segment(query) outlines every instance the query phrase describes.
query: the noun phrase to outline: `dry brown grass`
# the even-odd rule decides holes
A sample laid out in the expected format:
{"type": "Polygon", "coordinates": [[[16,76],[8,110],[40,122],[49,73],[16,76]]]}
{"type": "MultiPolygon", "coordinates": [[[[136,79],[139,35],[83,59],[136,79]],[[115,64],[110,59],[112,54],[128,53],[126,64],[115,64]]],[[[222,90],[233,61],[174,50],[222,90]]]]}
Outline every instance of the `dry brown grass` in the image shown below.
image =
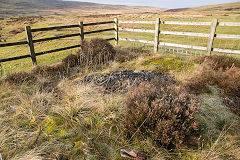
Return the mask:
{"type": "Polygon", "coordinates": [[[125,62],[130,61],[144,55],[147,55],[148,52],[144,51],[140,49],[126,48],[120,47],[116,47],[115,50],[116,50],[116,54],[115,59],[116,61],[121,63],[125,62]]]}
{"type": "Polygon", "coordinates": [[[190,77],[186,78],[186,85],[189,89],[190,92],[199,93],[200,93],[207,90],[209,86],[213,86],[214,85],[224,90],[224,94],[223,95],[225,104],[235,113],[240,116],[240,106],[239,102],[240,92],[240,60],[236,58],[231,57],[224,55],[214,55],[212,56],[205,56],[196,58],[195,62],[196,61],[200,64],[197,70],[190,77]]]}
{"type": "Polygon", "coordinates": [[[65,66],[70,67],[74,67],[78,65],[79,65],[80,61],[79,63],[79,57],[80,59],[79,55],[76,55],[73,54],[69,55],[65,58],[62,60],[62,62],[65,66]]]}
{"type": "Polygon", "coordinates": [[[222,71],[220,70],[216,72],[215,70],[211,68],[212,67],[207,65],[209,64],[203,64],[196,69],[198,70],[195,70],[196,73],[191,74],[189,78],[188,76],[185,80],[186,80],[186,85],[190,92],[197,93],[203,92],[204,90],[208,88],[209,85],[214,85],[219,83],[219,81],[222,77],[222,71]]]}
{"type": "Polygon", "coordinates": [[[31,73],[35,75],[39,75],[45,77],[51,77],[58,76],[60,73],[60,75],[64,75],[66,74],[68,70],[68,66],[67,66],[63,63],[59,63],[59,64],[48,66],[50,65],[37,66],[31,70],[31,73]]]}
{"type": "Polygon", "coordinates": [[[84,67],[101,65],[106,64],[114,60],[116,52],[112,45],[106,40],[102,39],[92,39],[89,41],[83,41],[82,46],[82,48],[78,51],[76,55],[70,55],[63,59],[62,62],[65,66],[72,67],[79,66],[84,67]]]}
{"type": "Polygon", "coordinates": [[[233,68],[226,69],[226,71],[222,73],[222,76],[218,85],[221,88],[225,89],[226,92],[230,95],[231,95],[235,96],[240,97],[240,68],[235,67],[231,67],[233,68]]]}
{"type": "Polygon", "coordinates": [[[212,55],[210,56],[201,56],[197,57],[194,61],[201,64],[208,65],[215,70],[222,69],[224,70],[228,68],[235,67],[233,66],[240,68],[240,60],[236,58],[230,56],[224,55],[212,55]]]}
{"type": "Polygon", "coordinates": [[[194,60],[199,63],[201,63],[200,64],[196,71],[192,75],[191,77],[187,78],[187,85],[190,89],[190,91],[200,92],[204,89],[205,89],[210,85],[216,85],[219,87],[224,89],[228,94],[233,95],[239,96],[240,81],[239,77],[240,73],[240,63],[239,59],[238,59],[224,55],[214,55],[212,56],[207,56],[199,57],[194,60]]]}
{"type": "Polygon", "coordinates": [[[36,80],[36,76],[33,74],[23,71],[20,72],[16,73],[14,73],[12,74],[7,76],[5,79],[5,81],[6,81],[12,84],[21,84],[25,82],[32,82],[36,80]]]}

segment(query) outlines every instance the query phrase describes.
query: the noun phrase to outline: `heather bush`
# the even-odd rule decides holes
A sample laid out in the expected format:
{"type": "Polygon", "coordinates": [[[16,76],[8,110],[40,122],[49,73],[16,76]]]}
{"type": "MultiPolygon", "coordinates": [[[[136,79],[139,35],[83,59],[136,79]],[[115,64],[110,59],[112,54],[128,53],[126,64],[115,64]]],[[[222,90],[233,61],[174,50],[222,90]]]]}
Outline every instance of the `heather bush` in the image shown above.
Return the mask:
{"type": "Polygon", "coordinates": [[[207,90],[210,86],[216,86],[224,90],[223,96],[224,102],[235,114],[240,115],[240,105],[239,101],[240,95],[240,60],[232,57],[220,55],[214,55],[212,56],[208,56],[198,57],[196,60],[201,64],[193,75],[187,79],[186,80],[186,85],[188,89],[192,92],[196,93],[200,93],[207,90]]]}
{"type": "Polygon", "coordinates": [[[69,55],[65,58],[62,60],[62,64],[63,64],[68,67],[73,67],[79,65],[79,56],[74,54],[71,54],[69,55]]]}
{"type": "Polygon", "coordinates": [[[186,86],[189,90],[190,92],[195,93],[200,93],[207,89],[209,85],[213,85],[218,84],[222,77],[222,70],[215,71],[210,65],[209,67],[206,63],[202,63],[204,64],[198,68],[194,74],[192,74],[192,76],[187,78],[186,81],[186,86]]]}
{"type": "Polygon", "coordinates": [[[240,117],[240,97],[234,96],[229,96],[223,95],[223,101],[225,105],[229,108],[230,108],[231,111],[240,117]]]}
{"type": "Polygon", "coordinates": [[[62,74],[66,74],[67,70],[68,65],[67,67],[64,63],[60,63],[60,64],[53,65],[49,66],[50,65],[37,66],[31,70],[31,73],[36,75],[40,75],[45,77],[57,75],[62,74]]]}
{"type": "Polygon", "coordinates": [[[193,92],[198,93],[202,92],[203,90],[207,88],[211,85],[215,85],[225,90],[226,93],[230,95],[240,96],[240,68],[236,67],[233,66],[238,63],[239,60],[231,57],[225,56],[220,56],[214,55],[213,58],[209,56],[204,56],[196,59],[200,60],[199,61],[204,59],[202,58],[207,57],[201,64],[196,71],[192,76],[186,79],[188,88],[193,92]],[[210,59],[211,63],[208,63],[210,59]],[[219,59],[222,58],[222,61],[219,59]]]}
{"type": "Polygon", "coordinates": [[[71,54],[62,60],[62,63],[69,67],[71,67],[78,66],[78,65],[83,67],[88,66],[98,65],[110,63],[108,62],[113,61],[116,54],[116,52],[113,47],[107,40],[101,39],[91,39],[90,41],[86,41],[86,40],[83,41],[81,49],[78,51],[76,55],[71,54]]]}
{"type": "Polygon", "coordinates": [[[210,56],[201,56],[197,57],[194,61],[201,64],[205,63],[206,64],[210,66],[215,70],[217,70],[221,68],[224,70],[228,68],[234,67],[232,66],[239,67],[240,69],[240,60],[236,58],[225,55],[212,55],[210,56]]]}
{"type": "Polygon", "coordinates": [[[230,95],[232,95],[240,97],[240,68],[234,67],[230,68],[229,68],[224,72],[222,72],[222,76],[218,85],[221,88],[225,89],[226,92],[230,95]]]}
{"type": "Polygon", "coordinates": [[[177,147],[178,148],[187,143],[189,137],[193,138],[194,137],[192,133],[198,130],[198,124],[195,120],[194,115],[198,111],[199,107],[199,103],[197,99],[194,95],[189,94],[182,88],[176,88],[175,85],[165,81],[156,81],[156,80],[149,83],[142,83],[136,88],[131,91],[127,94],[126,106],[126,111],[122,125],[125,130],[128,137],[131,137],[137,133],[142,134],[140,135],[148,136],[157,141],[157,144],[165,146],[169,148],[177,147]]]}
{"type": "Polygon", "coordinates": [[[6,81],[13,84],[20,84],[24,82],[30,82],[36,80],[36,79],[35,75],[24,71],[22,71],[20,72],[11,74],[6,77],[5,80],[6,81]]]}

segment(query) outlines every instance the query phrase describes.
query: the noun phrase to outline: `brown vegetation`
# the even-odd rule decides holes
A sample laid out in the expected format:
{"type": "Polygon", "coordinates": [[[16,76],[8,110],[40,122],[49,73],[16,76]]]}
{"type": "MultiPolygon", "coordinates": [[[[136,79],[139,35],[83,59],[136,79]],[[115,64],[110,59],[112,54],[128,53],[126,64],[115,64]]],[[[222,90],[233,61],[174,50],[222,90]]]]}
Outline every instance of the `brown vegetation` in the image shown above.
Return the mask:
{"type": "Polygon", "coordinates": [[[187,138],[195,131],[198,130],[198,124],[194,118],[195,113],[199,110],[199,103],[195,96],[189,94],[181,88],[181,89],[174,88],[177,87],[165,81],[154,81],[150,83],[142,83],[136,88],[127,94],[126,107],[127,112],[126,113],[122,125],[126,132],[129,137],[134,136],[137,132],[141,135],[149,136],[155,140],[161,145],[166,146],[169,148],[177,147],[178,148],[182,146],[182,144],[187,142],[187,138]]]}
{"type": "Polygon", "coordinates": [[[13,84],[22,84],[22,83],[36,80],[36,78],[33,74],[23,71],[20,72],[11,74],[6,77],[5,80],[6,81],[13,84]]]}
{"type": "Polygon", "coordinates": [[[40,66],[38,66],[34,68],[32,68],[34,69],[30,72],[35,75],[40,75],[45,77],[52,76],[58,76],[59,74],[62,75],[66,74],[67,70],[68,70],[67,66],[63,63],[59,63],[61,64],[58,64],[50,66],[46,65],[40,66]]]}
{"type": "Polygon", "coordinates": [[[224,55],[215,55],[211,56],[205,56],[196,58],[196,62],[200,63],[200,65],[196,73],[191,77],[187,79],[187,83],[186,84],[190,91],[192,92],[199,93],[203,91],[209,87],[211,85],[215,85],[224,90],[225,94],[224,96],[223,94],[225,100],[224,101],[229,108],[235,113],[239,115],[240,113],[240,105],[239,101],[240,93],[240,61],[239,59],[224,55]]]}
{"type": "Polygon", "coordinates": [[[239,94],[240,82],[240,67],[240,60],[232,57],[220,55],[215,55],[213,56],[207,56],[199,57],[194,60],[199,63],[201,63],[200,64],[197,70],[197,73],[193,74],[193,76],[187,79],[187,85],[190,89],[190,91],[200,92],[204,89],[205,89],[210,85],[216,85],[219,87],[224,89],[228,94],[233,95],[240,96],[239,94]]]}
{"type": "Polygon", "coordinates": [[[106,40],[102,39],[92,39],[89,41],[83,41],[82,47],[77,54],[78,55],[70,55],[64,59],[63,60],[62,62],[66,65],[70,67],[73,67],[79,65],[82,67],[96,65],[106,64],[114,60],[116,52],[112,45],[106,40]]]}
{"type": "Polygon", "coordinates": [[[215,70],[217,70],[221,68],[224,70],[228,68],[235,67],[233,66],[240,68],[240,60],[236,58],[230,56],[222,55],[214,55],[210,56],[203,56],[197,57],[194,61],[198,63],[208,65],[215,70]]]}
{"type": "Polygon", "coordinates": [[[115,59],[116,61],[121,63],[129,61],[135,59],[140,56],[147,52],[140,49],[126,48],[120,47],[116,47],[115,50],[116,50],[116,54],[115,59]]]}

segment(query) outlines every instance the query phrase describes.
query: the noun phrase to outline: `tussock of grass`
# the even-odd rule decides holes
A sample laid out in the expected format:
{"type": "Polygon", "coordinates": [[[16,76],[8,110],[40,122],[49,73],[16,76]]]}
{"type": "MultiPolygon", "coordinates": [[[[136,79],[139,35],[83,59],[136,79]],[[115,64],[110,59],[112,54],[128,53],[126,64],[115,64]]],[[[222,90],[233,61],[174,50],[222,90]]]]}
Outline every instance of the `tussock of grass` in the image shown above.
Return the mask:
{"type": "MultiPolygon", "coordinates": [[[[15,93],[16,102],[12,101],[11,106],[6,105],[6,109],[1,108],[1,126],[1,142],[0,146],[2,153],[4,159],[15,159],[31,152],[33,156],[41,156],[54,159],[62,157],[63,158],[83,158],[84,156],[93,157],[97,157],[103,154],[106,157],[110,158],[115,156],[115,151],[114,151],[112,156],[104,149],[115,150],[106,144],[106,141],[110,143],[114,143],[114,140],[120,132],[116,126],[117,114],[121,108],[122,98],[116,95],[115,97],[109,98],[103,95],[100,88],[93,88],[90,86],[71,86],[65,87],[68,82],[64,82],[64,91],[66,94],[60,99],[56,99],[53,91],[51,92],[37,88],[28,87],[24,88],[18,87],[11,90],[11,92],[18,88],[19,92],[15,93]],[[94,140],[96,151],[92,151],[89,143],[88,145],[88,138],[94,138],[94,140]],[[11,143],[18,144],[19,148],[15,148],[11,143]],[[84,150],[89,150],[88,152],[84,153],[84,150]],[[16,139],[16,134],[19,137],[16,139]]],[[[0,101],[6,103],[7,97],[0,101]]],[[[61,84],[58,85],[59,89],[62,88],[61,84]]]]}
{"type": "Polygon", "coordinates": [[[76,55],[70,55],[65,58],[61,62],[67,66],[72,67],[79,66],[83,67],[97,65],[101,65],[109,63],[109,62],[114,60],[116,52],[112,45],[106,40],[102,39],[92,39],[89,41],[83,41],[82,46],[81,48],[76,55]]]}
{"type": "Polygon", "coordinates": [[[13,84],[19,84],[23,83],[27,81],[28,82],[36,80],[36,77],[34,75],[24,71],[20,71],[22,72],[14,73],[6,77],[5,80],[13,84]]]}
{"type": "Polygon", "coordinates": [[[240,60],[236,58],[230,56],[222,55],[213,55],[211,56],[203,56],[197,57],[194,61],[201,64],[205,64],[206,66],[206,64],[210,66],[215,70],[217,70],[221,68],[224,70],[228,69],[226,68],[236,67],[240,68],[240,60]]]}
{"type": "Polygon", "coordinates": [[[115,50],[116,50],[116,54],[115,59],[116,61],[121,63],[133,60],[141,56],[145,55],[145,56],[149,54],[149,52],[148,51],[144,51],[140,49],[136,48],[130,48],[116,47],[115,50]]]}
{"type": "Polygon", "coordinates": [[[23,71],[9,75],[5,78],[5,81],[12,83],[19,84],[21,84],[25,82],[34,81],[40,76],[41,77],[56,78],[61,78],[68,75],[71,68],[76,67],[92,67],[107,64],[114,60],[116,52],[113,47],[108,41],[101,39],[93,39],[89,41],[84,41],[82,45],[82,50],[79,50],[79,51],[76,55],[72,54],[63,59],[62,62],[54,65],[47,65],[37,66],[32,69],[32,70],[27,72],[23,71]]]}

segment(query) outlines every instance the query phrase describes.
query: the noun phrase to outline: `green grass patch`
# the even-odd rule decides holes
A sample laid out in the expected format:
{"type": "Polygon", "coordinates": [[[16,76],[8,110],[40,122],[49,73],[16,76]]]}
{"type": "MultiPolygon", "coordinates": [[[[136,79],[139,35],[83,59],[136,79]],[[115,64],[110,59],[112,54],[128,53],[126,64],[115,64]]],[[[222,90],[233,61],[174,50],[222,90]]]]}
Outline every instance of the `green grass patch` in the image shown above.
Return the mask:
{"type": "Polygon", "coordinates": [[[173,57],[170,56],[166,57],[162,56],[164,57],[159,57],[150,59],[143,62],[142,65],[145,66],[154,66],[155,68],[154,70],[161,73],[167,73],[171,71],[178,72],[179,72],[185,69],[185,68],[189,68],[189,67],[193,66],[193,62],[187,62],[181,58],[173,57]]]}

